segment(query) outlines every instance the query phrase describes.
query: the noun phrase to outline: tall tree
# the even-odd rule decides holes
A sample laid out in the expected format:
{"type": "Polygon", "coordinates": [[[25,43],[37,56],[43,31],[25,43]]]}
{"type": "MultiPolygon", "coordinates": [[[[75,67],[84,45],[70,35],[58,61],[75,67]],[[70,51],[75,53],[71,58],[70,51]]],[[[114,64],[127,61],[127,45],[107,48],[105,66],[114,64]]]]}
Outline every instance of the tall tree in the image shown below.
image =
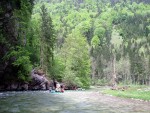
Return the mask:
{"type": "Polygon", "coordinates": [[[49,14],[48,13],[47,9],[44,4],[41,7],[41,14],[40,12],[41,18],[41,48],[40,53],[41,51],[40,62],[41,68],[47,72],[52,68],[54,57],[54,52],[53,54],[55,43],[56,37],[55,39],[54,29],[52,24],[52,20],[49,14]]]}

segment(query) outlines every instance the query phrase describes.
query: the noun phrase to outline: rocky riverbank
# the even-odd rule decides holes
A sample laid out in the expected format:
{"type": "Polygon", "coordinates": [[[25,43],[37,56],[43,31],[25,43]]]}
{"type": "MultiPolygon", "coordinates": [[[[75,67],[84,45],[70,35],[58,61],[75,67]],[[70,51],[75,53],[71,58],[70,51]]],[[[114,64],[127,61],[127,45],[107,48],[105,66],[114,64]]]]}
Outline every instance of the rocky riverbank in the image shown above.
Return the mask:
{"type": "Polygon", "coordinates": [[[48,79],[42,71],[36,70],[32,70],[31,74],[29,75],[30,77],[28,78],[32,79],[28,82],[14,81],[13,80],[10,84],[10,82],[8,83],[0,84],[0,91],[15,91],[30,90],[48,90],[49,88],[50,83],[48,79]]]}

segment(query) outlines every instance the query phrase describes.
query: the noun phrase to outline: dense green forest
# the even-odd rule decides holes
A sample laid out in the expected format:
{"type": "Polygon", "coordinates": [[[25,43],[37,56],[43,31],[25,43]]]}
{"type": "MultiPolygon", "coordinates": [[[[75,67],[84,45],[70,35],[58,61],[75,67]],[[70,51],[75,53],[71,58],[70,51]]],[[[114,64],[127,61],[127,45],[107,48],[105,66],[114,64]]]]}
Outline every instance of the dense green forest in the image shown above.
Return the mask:
{"type": "MultiPolygon", "coordinates": [[[[5,14],[4,22],[0,22],[0,50],[1,52],[0,57],[1,59],[0,64],[1,82],[10,82],[14,80],[21,81],[30,81],[30,77],[29,74],[33,68],[42,69],[50,79],[54,78],[59,81],[63,82],[67,85],[76,86],[87,88],[91,85],[116,85],[117,83],[128,84],[141,84],[150,85],[150,12],[150,0],[35,0],[33,5],[32,1],[27,0],[19,2],[19,6],[17,3],[20,0],[14,0],[16,3],[10,2],[8,3],[13,4],[14,8],[11,13],[11,19],[5,22],[10,16],[3,12],[10,12],[8,7],[0,7],[1,17],[1,21],[4,14],[5,14]],[[7,25],[12,27],[8,30],[7,25]]],[[[1,6],[4,5],[2,1],[1,6]]]]}

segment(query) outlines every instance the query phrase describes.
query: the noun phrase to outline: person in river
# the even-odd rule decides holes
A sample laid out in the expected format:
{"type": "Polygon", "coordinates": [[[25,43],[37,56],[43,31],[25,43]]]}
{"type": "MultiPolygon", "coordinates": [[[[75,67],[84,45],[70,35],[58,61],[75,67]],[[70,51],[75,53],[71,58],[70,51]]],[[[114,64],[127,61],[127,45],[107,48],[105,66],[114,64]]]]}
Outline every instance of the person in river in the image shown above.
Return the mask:
{"type": "Polygon", "coordinates": [[[55,91],[58,92],[62,91],[61,90],[59,82],[56,82],[56,87],[55,91]]]}
{"type": "Polygon", "coordinates": [[[60,87],[62,89],[60,90],[63,94],[64,90],[64,85],[62,83],[60,87]]]}
{"type": "Polygon", "coordinates": [[[56,88],[57,82],[54,78],[53,80],[53,85],[54,91],[56,88]]]}
{"type": "Polygon", "coordinates": [[[63,84],[61,84],[54,79],[53,80],[53,91],[51,89],[52,93],[54,91],[55,92],[64,92],[64,88],[63,84]]]}

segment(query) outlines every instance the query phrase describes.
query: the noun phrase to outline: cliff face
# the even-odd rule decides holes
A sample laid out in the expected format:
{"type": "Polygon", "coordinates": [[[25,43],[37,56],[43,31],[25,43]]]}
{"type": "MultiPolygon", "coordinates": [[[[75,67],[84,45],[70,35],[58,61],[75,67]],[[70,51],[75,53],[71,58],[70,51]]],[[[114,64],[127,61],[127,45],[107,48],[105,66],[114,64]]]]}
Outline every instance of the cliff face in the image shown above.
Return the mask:
{"type": "MultiPolygon", "coordinates": [[[[22,1],[20,0],[1,0],[0,3],[0,90],[9,90],[11,85],[12,84],[16,84],[14,83],[20,84],[24,84],[23,81],[19,81],[18,76],[17,78],[17,73],[19,69],[13,65],[11,64],[17,59],[14,57],[6,58],[7,54],[11,51],[19,44],[18,40],[19,30],[19,20],[18,18],[14,16],[14,12],[21,9],[21,5],[22,1]]],[[[28,1],[32,4],[33,2],[33,0],[28,1]]],[[[32,8],[28,9],[31,10],[32,8]]]]}
{"type": "Polygon", "coordinates": [[[4,58],[5,54],[6,56],[10,50],[11,47],[15,47],[13,46],[16,45],[17,41],[17,37],[18,33],[17,28],[15,27],[17,24],[17,20],[15,23],[15,19],[13,17],[13,11],[20,8],[20,2],[18,1],[14,2],[7,0],[4,0],[0,1],[0,32],[0,63],[0,85],[4,85],[6,88],[10,81],[11,83],[14,78],[15,80],[15,74],[16,69],[12,66],[12,61],[13,63],[14,58],[10,58],[9,60],[5,60],[4,58]]]}

